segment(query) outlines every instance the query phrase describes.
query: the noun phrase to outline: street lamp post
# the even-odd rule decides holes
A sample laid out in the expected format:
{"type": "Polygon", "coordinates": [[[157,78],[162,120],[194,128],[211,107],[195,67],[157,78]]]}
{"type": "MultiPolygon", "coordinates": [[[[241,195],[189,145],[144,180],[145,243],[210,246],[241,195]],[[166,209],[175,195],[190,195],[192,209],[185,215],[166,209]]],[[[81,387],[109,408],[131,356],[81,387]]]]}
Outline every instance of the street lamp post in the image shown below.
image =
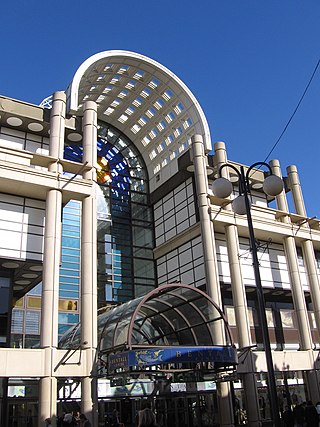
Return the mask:
{"type": "Polygon", "coordinates": [[[252,254],[252,260],[256,285],[259,317],[261,327],[263,343],[266,357],[268,385],[269,394],[272,418],[275,426],[278,427],[281,425],[278,403],[275,376],[271,350],[265,306],[265,302],[261,280],[257,250],[251,213],[251,203],[249,197],[250,191],[250,183],[249,179],[251,171],[258,166],[266,166],[270,174],[265,179],[263,185],[263,189],[266,194],[270,196],[276,196],[283,190],[283,181],[277,176],[272,174],[271,168],[267,163],[261,162],[256,162],[245,171],[244,166],[240,166],[240,170],[233,165],[226,163],[221,166],[219,170],[219,178],[214,181],[213,186],[213,191],[216,196],[224,198],[230,196],[233,190],[231,182],[225,178],[221,177],[222,169],[226,167],[233,169],[238,176],[239,182],[239,196],[233,200],[232,207],[235,212],[241,215],[246,214],[248,223],[249,237],[252,254]]]}

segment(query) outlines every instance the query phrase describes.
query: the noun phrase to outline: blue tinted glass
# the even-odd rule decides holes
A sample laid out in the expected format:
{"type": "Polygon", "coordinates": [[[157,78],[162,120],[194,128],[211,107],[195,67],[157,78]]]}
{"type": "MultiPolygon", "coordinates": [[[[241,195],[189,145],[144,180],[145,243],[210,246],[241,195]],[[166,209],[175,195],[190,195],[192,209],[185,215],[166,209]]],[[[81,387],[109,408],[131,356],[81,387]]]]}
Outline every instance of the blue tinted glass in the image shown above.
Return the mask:
{"type": "Polygon", "coordinates": [[[79,263],[69,263],[63,262],[63,266],[61,266],[65,269],[68,269],[75,270],[79,271],[79,263]]]}
{"type": "Polygon", "coordinates": [[[28,295],[41,295],[42,289],[42,282],[39,283],[39,284],[34,287],[31,291],[29,291],[28,295]]]}
{"type": "Polygon", "coordinates": [[[63,220],[66,221],[67,224],[69,220],[71,222],[68,224],[74,225],[78,223],[79,223],[80,217],[71,212],[70,213],[66,212],[63,216],[63,220]]]}
{"type": "Polygon", "coordinates": [[[72,237],[67,237],[63,236],[62,239],[62,246],[67,247],[76,248],[80,248],[80,239],[70,238],[72,237]]]}
{"type": "Polygon", "coordinates": [[[78,284],[80,279],[78,278],[80,277],[71,277],[61,276],[60,278],[60,282],[61,284],[65,283],[78,284]]]}
{"type": "Polygon", "coordinates": [[[79,211],[81,206],[81,203],[78,201],[72,200],[68,202],[64,209],[66,209],[71,208],[79,211]]]}
{"type": "Polygon", "coordinates": [[[64,230],[63,233],[64,236],[67,236],[76,238],[80,238],[80,230],[76,231],[64,230]]]}
{"type": "MultiPolygon", "coordinates": [[[[112,283],[115,282],[120,292],[125,286],[126,292],[121,294],[121,301],[133,298],[133,277],[140,275],[144,276],[142,270],[147,269],[147,277],[151,276],[149,268],[136,264],[139,271],[135,271],[133,261],[135,257],[148,258],[152,259],[152,252],[145,251],[146,247],[153,248],[153,233],[141,231],[137,226],[132,233],[132,221],[135,221],[135,226],[140,225],[142,230],[147,227],[153,231],[152,216],[152,211],[148,205],[148,173],[142,158],[134,145],[118,131],[107,124],[98,123],[97,155],[107,160],[111,181],[99,185],[97,206],[98,210],[98,275],[99,297],[108,300],[112,300],[112,283]],[[132,212],[131,201],[135,201],[134,212],[132,212]],[[135,245],[135,251],[133,255],[133,245],[135,245]]],[[[67,240],[66,236],[78,236],[79,228],[74,229],[75,225],[80,227],[79,208],[81,203],[75,202],[76,212],[69,209],[70,203],[64,209],[65,216],[64,221],[64,246],[70,245],[69,248],[74,248],[79,246],[67,240]]],[[[65,148],[65,158],[77,162],[82,162],[82,147],[75,145],[71,145],[65,148]]],[[[62,258],[63,264],[62,269],[77,270],[72,259],[62,258]]],[[[120,299],[115,291],[115,301],[120,299]]],[[[67,284],[68,277],[62,283],[67,284]]],[[[63,250],[63,254],[71,255],[63,250]]],[[[66,275],[71,274],[65,271],[66,275]]]]}
{"type": "Polygon", "coordinates": [[[60,292],[59,290],[59,296],[63,298],[79,298],[79,292],[74,291],[70,291],[70,292],[65,290],[61,290],[60,292]]]}
{"type": "Polygon", "coordinates": [[[73,227],[79,227],[80,222],[78,218],[73,215],[72,216],[71,218],[63,218],[63,225],[69,225],[73,227]]]}
{"type": "Polygon", "coordinates": [[[74,256],[66,255],[62,255],[62,262],[67,262],[79,264],[80,258],[80,256],[74,256]]]}
{"type": "Polygon", "coordinates": [[[69,330],[72,326],[72,325],[59,324],[58,327],[58,334],[61,335],[62,335],[69,330]]]}
{"type": "Polygon", "coordinates": [[[61,291],[64,290],[70,291],[74,291],[78,292],[79,290],[79,285],[69,284],[63,283],[65,284],[60,284],[59,288],[61,291]]]}
{"type": "Polygon", "coordinates": [[[60,274],[66,276],[74,276],[79,277],[79,271],[69,270],[64,269],[60,269],[60,274]]]}
{"type": "Polygon", "coordinates": [[[64,231],[62,232],[80,232],[80,226],[73,225],[69,224],[63,224],[62,230],[64,231]]]}
{"type": "Polygon", "coordinates": [[[73,248],[62,248],[62,255],[74,255],[79,257],[80,259],[80,254],[79,249],[75,248],[71,249],[73,248]]]}
{"type": "Polygon", "coordinates": [[[59,323],[66,324],[74,324],[78,322],[79,322],[79,315],[77,314],[63,313],[59,313],[59,323]]]}

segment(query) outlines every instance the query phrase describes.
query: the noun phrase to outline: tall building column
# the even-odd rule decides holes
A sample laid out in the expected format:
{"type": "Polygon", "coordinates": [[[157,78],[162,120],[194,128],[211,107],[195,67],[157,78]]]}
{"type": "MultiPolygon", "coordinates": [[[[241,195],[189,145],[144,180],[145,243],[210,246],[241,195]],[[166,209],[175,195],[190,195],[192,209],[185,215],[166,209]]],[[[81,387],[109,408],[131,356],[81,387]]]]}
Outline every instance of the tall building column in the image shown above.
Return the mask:
{"type": "Polygon", "coordinates": [[[96,175],[97,153],[97,110],[96,103],[92,101],[88,101],[84,103],[83,112],[83,163],[87,162],[88,169],[84,174],[84,178],[88,179],[92,181],[92,192],[90,196],[85,198],[82,203],[81,251],[81,336],[82,348],[85,352],[86,368],[86,376],[82,378],[81,391],[81,409],[90,421],[93,427],[97,425],[97,408],[98,404],[97,397],[96,358],[97,344],[97,224],[96,201],[96,175]]]}
{"type": "MultiPolygon", "coordinates": [[[[317,329],[320,330],[320,283],[316,263],[315,254],[310,234],[310,239],[302,241],[301,246],[306,269],[313,307],[317,329]]],[[[298,173],[296,166],[292,165],[287,168],[289,187],[291,191],[296,214],[307,217],[307,215],[298,173]]],[[[319,378],[319,372],[314,370],[306,373],[308,384],[309,397],[315,402],[320,401],[319,378]]],[[[307,222],[301,225],[303,227],[309,227],[307,222]]]]}
{"type": "MultiPolygon", "coordinates": [[[[39,426],[44,425],[44,420],[49,417],[52,419],[52,425],[56,426],[57,392],[57,380],[53,372],[54,368],[53,364],[54,356],[58,343],[58,312],[59,290],[59,272],[61,248],[62,195],[60,190],[52,189],[47,192],[45,220],[43,265],[41,319],[40,346],[45,350],[45,376],[40,379],[39,396],[39,426]]],[[[59,163],[59,159],[63,157],[64,141],[66,97],[64,92],[56,92],[53,97],[53,101],[50,122],[50,132],[49,155],[58,160],[49,165],[49,171],[57,174],[57,179],[62,171],[62,167],[59,163]]]]}
{"type": "MultiPolygon", "coordinates": [[[[317,328],[320,332],[320,285],[315,255],[311,238],[311,234],[309,239],[301,242],[302,251],[307,273],[313,306],[317,328]]],[[[307,216],[297,169],[294,165],[287,168],[289,182],[289,186],[291,190],[296,213],[302,216],[307,217],[307,216]]],[[[303,227],[309,227],[307,222],[301,225],[303,227]]]]}
{"type": "MultiPolygon", "coordinates": [[[[283,243],[286,256],[291,286],[294,307],[298,329],[300,350],[312,350],[312,340],[306,304],[304,292],[302,286],[299,268],[297,252],[294,235],[283,238],[283,243]]],[[[296,166],[290,166],[287,170],[288,172],[289,184],[295,203],[296,209],[301,210],[304,205],[300,186],[297,182],[296,175],[296,166]],[[294,179],[290,178],[291,171],[295,174],[294,179]]],[[[314,398],[318,393],[318,388],[314,373],[310,376],[307,372],[306,376],[308,389],[310,398],[314,398]]],[[[277,208],[284,212],[289,212],[285,191],[283,190],[276,198],[277,208]]],[[[282,177],[279,161],[275,160],[270,162],[270,166],[274,174],[282,177]]],[[[290,220],[288,216],[283,216],[280,220],[285,223],[290,223],[290,220]]]]}
{"type": "MultiPolygon", "coordinates": [[[[210,216],[210,203],[208,199],[208,183],[206,167],[206,156],[205,156],[203,139],[201,135],[196,135],[192,137],[192,151],[195,174],[195,179],[200,219],[201,234],[202,240],[203,254],[205,269],[207,292],[212,299],[216,302],[219,307],[222,307],[219,279],[217,265],[216,249],[214,235],[214,231],[210,216]]],[[[222,382],[217,384],[218,403],[219,407],[220,426],[231,426],[234,422],[231,390],[230,383],[222,382]]],[[[225,343],[224,331],[220,327],[216,327],[214,333],[217,338],[217,342],[225,343]]]]}
{"type": "MultiPolygon", "coordinates": [[[[241,375],[244,391],[245,389],[245,406],[247,413],[248,426],[255,427],[260,425],[260,416],[258,395],[253,356],[250,346],[252,345],[245,288],[243,281],[240,261],[239,256],[239,245],[237,227],[233,224],[225,226],[225,231],[231,280],[232,294],[236,320],[239,348],[242,349],[246,348],[246,360],[248,371],[241,375]]],[[[225,144],[222,142],[218,142],[214,145],[215,155],[215,159],[218,170],[223,164],[227,163],[227,158],[225,144]]],[[[228,169],[224,168],[222,172],[224,177],[228,179],[229,175],[228,169]]],[[[225,209],[231,210],[231,206],[227,205],[225,209]]]]}

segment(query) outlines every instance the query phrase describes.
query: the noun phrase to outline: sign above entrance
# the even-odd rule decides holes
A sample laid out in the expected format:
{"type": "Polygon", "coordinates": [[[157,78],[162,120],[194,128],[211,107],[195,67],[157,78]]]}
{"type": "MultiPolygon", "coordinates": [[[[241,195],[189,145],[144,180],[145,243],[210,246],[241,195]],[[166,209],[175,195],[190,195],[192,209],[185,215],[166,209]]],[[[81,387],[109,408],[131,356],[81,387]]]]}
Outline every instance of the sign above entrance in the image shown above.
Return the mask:
{"type": "Polygon", "coordinates": [[[172,363],[188,363],[211,362],[220,367],[223,366],[237,365],[237,355],[235,347],[229,346],[208,346],[206,347],[181,347],[159,348],[152,348],[135,350],[131,350],[112,355],[109,355],[108,362],[109,371],[113,371],[118,368],[124,368],[150,366],[172,363]]]}

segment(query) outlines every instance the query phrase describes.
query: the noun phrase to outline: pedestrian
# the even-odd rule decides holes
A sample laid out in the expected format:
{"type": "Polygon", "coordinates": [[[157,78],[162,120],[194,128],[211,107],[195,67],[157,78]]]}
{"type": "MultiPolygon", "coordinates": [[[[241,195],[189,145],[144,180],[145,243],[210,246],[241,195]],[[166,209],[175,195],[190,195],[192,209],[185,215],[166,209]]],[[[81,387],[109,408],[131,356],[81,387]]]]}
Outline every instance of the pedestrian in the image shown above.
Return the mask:
{"type": "Polygon", "coordinates": [[[65,414],[65,412],[63,412],[62,415],[57,417],[57,427],[63,427],[63,422],[65,414]]]}
{"type": "Polygon", "coordinates": [[[63,427],[72,427],[76,426],[76,422],[75,421],[72,413],[66,413],[64,416],[62,424],[63,427]]]}
{"type": "Polygon", "coordinates": [[[139,412],[139,422],[138,427],[157,427],[156,420],[156,418],[154,414],[150,408],[146,408],[140,411],[139,412]]]}
{"type": "Polygon", "coordinates": [[[115,409],[114,409],[112,414],[112,418],[111,425],[113,427],[119,427],[120,422],[119,415],[118,411],[115,409]]]}
{"type": "Polygon", "coordinates": [[[73,414],[74,425],[77,426],[81,425],[80,424],[80,412],[78,411],[74,411],[73,414]]]}
{"type": "Polygon", "coordinates": [[[305,417],[306,427],[318,427],[319,421],[319,417],[316,409],[312,402],[312,401],[309,400],[305,408],[305,417]]]}
{"type": "Polygon", "coordinates": [[[91,423],[90,422],[85,415],[86,414],[80,414],[79,419],[80,424],[78,425],[81,427],[91,427],[91,423]]]}
{"type": "Polygon", "coordinates": [[[319,416],[320,418],[320,402],[317,402],[316,405],[316,409],[319,416]]]}
{"type": "Polygon", "coordinates": [[[46,418],[45,421],[46,425],[45,423],[46,427],[51,427],[52,426],[51,421],[51,419],[50,418],[46,418]]]}
{"type": "Polygon", "coordinates": [[[304,427],[305,417],[304,405],[303,403],[299,405],[296,405],[293,411],[295,426],[298,427],[304,427]]]}
{"type": "Polygon", "coordinates": [[[26,422],[26,426],[29,427],[33,427],[33,423],[32,412],[29,408],[26,422]]]}
{"type": "Polygon", "coordinates": [[[284,411],[282,415],[283,422],[285,426],[286,427],[294,427],[294,417],[290,407],[287,405],[286,404],[284,411]]]}

